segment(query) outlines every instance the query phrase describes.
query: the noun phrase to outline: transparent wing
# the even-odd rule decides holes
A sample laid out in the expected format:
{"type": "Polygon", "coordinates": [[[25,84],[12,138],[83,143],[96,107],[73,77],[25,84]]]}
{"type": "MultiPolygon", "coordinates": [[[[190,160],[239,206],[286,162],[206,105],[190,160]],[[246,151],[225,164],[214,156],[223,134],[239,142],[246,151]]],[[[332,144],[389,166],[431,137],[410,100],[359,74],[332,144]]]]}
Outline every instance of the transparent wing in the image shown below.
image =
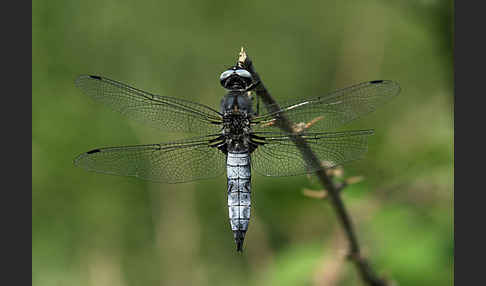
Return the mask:
{"type": "Polygon", "coordinates": [[[365,114],[372,112],[378,106],[399,94],[400,88],[396,82],[384,80],[382,81],[372,81],[359,84],[346,88],[338,90],[324,97],[320,97],[296,100],[290,103],[280,104],[280,109],[273,111],[277,106],[275,105],[268,107],[269,112],[266,114],[253,119],[255,131],[276,131],[275,118],[279,113],[283,113],[295,124],[308,124],[307,127],[314,128],[321,130],[332,130],[365,114]]]}
{"type": "Polygon", "coordinates": [[[120,113],[136,120],[146,122],[159,129],[164,131],[187,132],[201,134],[212,134],[218,132],[222,120],[220,114],[215,110],[204,105],[185,100],[162,96],[155,95],[107,78],[91,75],[81,75],[76,79],[75,83],[83,92],[97,101],[120,113]]]}
{"type": "Polygon", "coordinates": [[[74,164],[87,170],[92,171],[109,174],[125,176],[132,176],[151,181],[170,183],[178,183],[219,176],[225,171],[225,155],[216,148],[209,146],[221,142],[217,135],[214,135],[170,143],[132,146],[100,148],[89,151],[80,155],[75,159],[74,164]]]}
{"type": "MultiPolygon", "coordinates": [[[[317,170],[320,166],[314,166],[304,158],[299,150],[291,139],[289,134],[273,132],[255,132],[254,134],[264,139],[258,139],[262,144],[251,155],[252,168],[259,174],[267,176],[288,176],[299,175],[313,172],[317,170]]],[[[331,132],[323,133],[303,133],[302,136],[325,167],[331,167],[340,165],[346,162],[361,158],[367,150],[367,140],[369,136],[373,134],[373,130],[363,130],[361,131],[331,132]]]]}

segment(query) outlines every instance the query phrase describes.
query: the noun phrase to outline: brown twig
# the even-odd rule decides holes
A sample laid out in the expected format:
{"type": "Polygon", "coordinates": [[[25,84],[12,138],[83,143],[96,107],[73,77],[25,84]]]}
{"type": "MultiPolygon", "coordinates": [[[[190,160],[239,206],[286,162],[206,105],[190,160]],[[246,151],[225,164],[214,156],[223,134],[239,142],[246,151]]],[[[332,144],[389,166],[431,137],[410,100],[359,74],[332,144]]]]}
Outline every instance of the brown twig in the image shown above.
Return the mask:
{"type": "MultiPolygon", "coordinates": [[[[315,173],[324,188],[327,192],[329,198],[337,214],[338,219],[344,229],[345,235],[349,243],[349,250],[348,257],[356,266],[363,281],[368,285],[381,286],[387,285],[386,281],[378,277],[375,272],[371,267],[367,259],[361,255],[359,245],[348,213],[340,196],[340,191],[341,187],[337,184],[327,175],[318,158],[312,151],[305,140],[298,134],[294,133],[293,125],[283,112],[278,112],[275,117],[277,126],[285,132],[292,134],[291,138],[305,159],[313,166],[319,166],[319,170],[315,173]]],[[[237,64],[249,71],[258,84],[255,89],[257,96],[260,97],[269,112],[276,112],[280,109],[278,105],[265,87],[261,79],[255,69],[252,62],[242,47],[237,64]]]]}

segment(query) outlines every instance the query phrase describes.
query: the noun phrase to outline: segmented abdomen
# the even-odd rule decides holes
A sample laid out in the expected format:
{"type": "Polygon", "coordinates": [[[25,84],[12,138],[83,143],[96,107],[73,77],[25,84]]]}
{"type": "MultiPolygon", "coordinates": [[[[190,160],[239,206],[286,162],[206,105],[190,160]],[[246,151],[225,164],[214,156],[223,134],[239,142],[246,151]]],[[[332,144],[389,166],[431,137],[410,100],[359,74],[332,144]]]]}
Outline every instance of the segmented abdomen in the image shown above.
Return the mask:
{"type": "Polygon", "coordinates": [[[250,185],[251,181],[250,156],[248,152],[242,153],[234,153],[228,152],[227,159],[228,196],[228,203],[230,224],[235,236],[235,241],[237,245],[237,249],[241,251],[242,246],[245,234],[247,230],[250,217],[251,199],[250,195],[251,189],[250,185]]]}

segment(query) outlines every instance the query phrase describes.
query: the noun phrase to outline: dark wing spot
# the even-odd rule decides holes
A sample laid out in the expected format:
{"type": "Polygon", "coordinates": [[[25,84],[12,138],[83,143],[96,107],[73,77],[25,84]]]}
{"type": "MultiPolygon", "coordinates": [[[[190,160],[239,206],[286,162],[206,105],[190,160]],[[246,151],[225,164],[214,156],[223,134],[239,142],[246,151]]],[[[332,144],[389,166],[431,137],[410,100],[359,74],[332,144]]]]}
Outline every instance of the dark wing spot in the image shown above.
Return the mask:
{"type": "Polygon", "coordinates": [[[95,153],[100,152],[100,149],[96,149],[86,152],[86,154],[91,154],[95,153]]]}
{"type": "Polygon", "coordinates": [[[99,76],[94,75],[90,75],[90,77],[94,79],[101,80],[101,77],[99,76]]]}
{"type": "Polygon", "coordinates": [[[373,80],[375,81],[370,81],[371,84],[376,84],[381,83],[384,81],[382,80],[373,80]]]}

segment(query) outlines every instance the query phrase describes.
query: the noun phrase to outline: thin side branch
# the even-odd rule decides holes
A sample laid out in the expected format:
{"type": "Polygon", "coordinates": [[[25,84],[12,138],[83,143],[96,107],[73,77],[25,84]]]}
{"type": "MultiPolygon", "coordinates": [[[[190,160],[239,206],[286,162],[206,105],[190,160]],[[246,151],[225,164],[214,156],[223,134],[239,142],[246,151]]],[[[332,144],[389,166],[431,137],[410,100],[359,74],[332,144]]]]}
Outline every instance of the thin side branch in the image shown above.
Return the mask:
{"type": "MultiPolygon", "coordinates": [[[[306,141],[298,134],[294,133],[293,124],[284,113],[277,113],[276,118],[276,125],[285,132],[294,134],[295,135],[291,137],[304,158],[314,166],[320,166],[320,170],[315,173],[323,187],[327,191],[328,197],[336,212],[339,221],[344,229],[345,235],[349,243],[349,251],[348,258],[354,263],[358,270],[362,279],[367,285],[380,286],[388,285],[386,281],[378,277],[375,272],[371,267],[367,259],[361,255],[358,241],[352,225],[350,217],[340,196],[340,191],[344,186],[334,182],[326,173],[319,160],[308,145],[306,141]]],[[[269,112],[275,112],[280,109],[277,103],[267,90],[258,74],[255,70],[253,63],[242,47],[241,51],[239,55],[238,64],[239,65],[249,71],[258,84],[255,89],[257,95],[265,105],[269,112]]]]}

